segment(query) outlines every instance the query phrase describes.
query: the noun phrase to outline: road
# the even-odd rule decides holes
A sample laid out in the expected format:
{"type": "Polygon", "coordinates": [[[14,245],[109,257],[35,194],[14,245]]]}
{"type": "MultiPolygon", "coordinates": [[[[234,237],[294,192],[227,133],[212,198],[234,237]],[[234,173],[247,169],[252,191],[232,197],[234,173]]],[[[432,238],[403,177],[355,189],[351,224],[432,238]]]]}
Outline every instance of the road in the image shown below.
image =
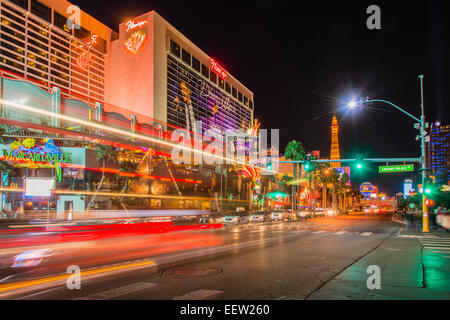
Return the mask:
{"type": "MultiPolygon", "coordinates": [[[[242,225],[213,229],[190,230],[160,234],[129,236],[82,241],[57,243],[23,248],[8,248],[2,251],[2,256],[26,249],[51,248],[54,254],[44,259],[40,265],[23,272],[0,274],[0,299],[211,299],[305,299],[312,298],[339,274],[362,259],[400,231],[402,225],[391,220],[391,215],[374,215],[356,214],[333,217],[317,218],[295,222],[283,222],[253,225],[242,225]],[[66,283],[69,276],[65,271],[70,264],[81,267],[81,289],[68,290],[66,283]]],[[[365,286],[366,274],[358,280],[365,286]]]]}

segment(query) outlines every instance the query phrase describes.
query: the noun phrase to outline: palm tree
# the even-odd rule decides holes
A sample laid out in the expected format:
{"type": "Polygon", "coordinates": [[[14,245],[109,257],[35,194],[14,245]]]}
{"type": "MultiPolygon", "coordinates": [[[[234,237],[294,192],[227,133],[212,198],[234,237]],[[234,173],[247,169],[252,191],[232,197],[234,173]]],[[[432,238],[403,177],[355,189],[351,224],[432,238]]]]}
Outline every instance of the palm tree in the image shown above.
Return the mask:
{"type": "MultiPolygon", "coordinates": [[[[286,159],[293,161],[300,161],[305,159],[306,153],[304,148],[301,142],[296,142],[298,141],[294,140],[289,142],[285,150],[284,155],[286,159]]],[[[293,166],[293,179],[294,183],[292,185],[292,195],[293,209],[296,210],[296,197],[298,186],[298,181],[299,179],[298,174],[297,166],[299,165],[295,163],[293,166]]]]}
{"type": "MultiPolygon", "coordinates": [[[[108,160],[115,161],[117,157],[117,153],[116,149],[112,147],[107,145],[97,144],[95,150],[96,154],[96,158],[98,161],[102,161],[103,167],[104,169],[108,160]]],[[[94,194],[91,199],[86,209],[87,210],[89,210],[92,206],[98,193],[102,186],[104,182],[105,176],[105,172],[103,169],[101,179],[94,194]]]]}
{"type": "Polygon", "coordinates": [[[118,169],[122,172],[127,173],[126,178],[125,185],[122,189],[123,193],[119,201],[120,205],[124,207],[123,203],[124,195],[126,194],[129,187],[130,178],[138,171],[139,167],[139,163],[134,162],[130,161],[123,161],[121,162],[120,163],[120,169],[118,169]]]}
{"type": "MultiPolygon", "coordinates": [[[[14,171],[14,167],[10,165],[7,161],[0,160],[0,171],[1,175],[0,177],[1,181],[0,183],[1,189],[3,189],[3,178],[5,174],[6,178],[10,173],[14,171]]],[[[4,190],[0,190],[0,213],[3,213],[3,191],[4,190]]]]}

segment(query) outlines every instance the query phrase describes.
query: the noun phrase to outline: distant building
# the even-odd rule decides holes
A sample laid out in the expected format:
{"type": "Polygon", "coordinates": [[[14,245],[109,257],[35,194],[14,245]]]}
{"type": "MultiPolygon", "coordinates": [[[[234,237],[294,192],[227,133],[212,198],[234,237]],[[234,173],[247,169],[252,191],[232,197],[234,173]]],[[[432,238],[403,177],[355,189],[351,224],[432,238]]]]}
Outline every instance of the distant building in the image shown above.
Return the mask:
{"type": "Polygon", "coordinates": [[[406,179],[404,185],[404,191],[403,193],[405,198],[409,197],[413,191],[413,189],[412,185],[413,181],[410,179],[406,179]]]}
{"type": "MultiPolygon", "coordinates": [[[[340,160],[339,139],[339,126],[337,121],[337,117],[334,115],[332,120],[331,131],[332,134],[330,158],[332,160],[340,160]]],[[[332,162],[331,161],[330,166],[336,168],[341,167],[341,163],[339,162],[332,162]]]]}
{"type": "Polygon", "coordinates": [[[441,124],[437,122],[432,125],[430,136],[429,151],[429,157],[430,165],[432,172],[435,177],[435,182],[439,185],[450,184],[450,124],[441,124]]]}

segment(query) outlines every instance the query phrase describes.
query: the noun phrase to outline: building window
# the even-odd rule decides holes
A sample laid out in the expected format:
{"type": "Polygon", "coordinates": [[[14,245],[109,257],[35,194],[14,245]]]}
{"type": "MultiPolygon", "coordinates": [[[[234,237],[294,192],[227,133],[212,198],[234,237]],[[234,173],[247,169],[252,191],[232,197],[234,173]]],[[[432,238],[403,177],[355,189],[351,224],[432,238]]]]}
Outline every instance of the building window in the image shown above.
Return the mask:
{"type": "Polygon", "coordinates": [[[224,89],[224,80],[220,78],[219,79],[219,83],[218,83],[220,88],[224,89]]]}
{"type": "Polygon", "coordinates": [[[40,18],[50,23],[51,23],[51,9],[43,4],[35,0],[31,0],[31,12],[40,18]]]}
{"type": "Polygon", "coordinates": [[[105,54],[107,53],[107,41],[99,37],[97,39],[97,44],[95,46],[96,49],[105,54]]]}
{"type": "Polygon", "coordinates": [[[217,82],[217,76],[214,72],[210,72],[210,79],[215,85],[217,82]]]}
{"type": "Polygon", "coordinates": [[[90,40],[90,31],[89,31],[82,27],[78,28],[74,28],[74,33],[75,37],[84,41],[85,42],[89,42],[90,40]]]}
{"type": "Polygon", "coordinates": [[[244,105],[246,106],[250,105],[248,103],[248,99],[245,95],[244,98],[244,105]]]}
{"type": "Polygon", "coordinates": [[[172,40],[170,40],[170,52],[179,58],[180,56],[180,46],[172,40]]]}
{"type": "Polygon", "coordinates": [[[26,10],[28,10],[28,0],[9,0],[9,1],[26,10]]]}
{"type": "Polygon", "coordinates": [[[200,72],[200,61],[198,60],[194,57],[192,57],[192,66],[194,69],[195,70],[199,72],[200,72]]]}
{"type": "Polygon", "coordinates": [[[225,91],[230,94],[231,92],[231,86],[227,81],[225,84],[225,91]]]}
{"type": "Polygon", "coordinates": [[[207,68],[203,63],[201,66],[201,72],[204,77],[209,78],[209,68],[207,68]]]}
{"type": "Polygon", "coordinates": [[[233,87],[232,90],[232,96],[235,98],[237,98],[237,92],[236,88],[233,87]]]}
{"type": "Polygon", "coordinates": [[[238,99],[241,103],[243,99],[243,96],[241,92],[238,92],[238,99]]]}
{"type": "Polygon", "coordinates": [[[68,33],[71,33],[71,31],[66,24],[67,20],[67,18],[55,11],[54,12],[54,25],[62,30],[63,30],[68,33]]]}
{"type": "Polygon", "coordinates": [[[191,56],[188,52],[183,49],[182,50],[182,60],[190,66],[191,64],[191,56]]]}
{"type": "Polygon", "coordinates": [[[249,105],[252,110],[253,108],[253,101],[249,101],[249,105]]]}

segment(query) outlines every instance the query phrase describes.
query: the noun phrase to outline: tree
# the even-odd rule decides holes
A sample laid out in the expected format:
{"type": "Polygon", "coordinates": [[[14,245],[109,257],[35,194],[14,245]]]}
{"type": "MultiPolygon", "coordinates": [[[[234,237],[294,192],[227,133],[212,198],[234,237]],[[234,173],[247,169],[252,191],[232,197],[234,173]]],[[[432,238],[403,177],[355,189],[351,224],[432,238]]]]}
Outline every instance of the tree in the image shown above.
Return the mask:
{"type": "Polygon", "coordinates": [[[124,207],[123,203],[124,195],[126,194],[129,187],[130,178],[135,178],[134,174],[138,171],[139,165],[138,163],[130,161],[122,161],[121,163],[120,161],[120,166],[119,171],[126,173],[127,173],[124,187],[122,189],[123,194],[122,195],[119,201],[119,204],[123,207],[124,207]]]}
{"type": "MultiPolygon", "coordinates": [[[[0,160],[0,174],[1,172],[0,178],[1,180],[0,185],[2,190],[3,188],[4,175],[6,178],[10,173],[14,171],[14,167],[10,165],[7,161],[0,160]]],[[[0,190],[0,212],[3,212],[3,192],[4,191],[0,190]]]]}
{"type": "MultiPolygon", "coordinates": [[[[95,150],[96,154],[96,158],[98,161],[102,161],[103,166],[101,167],[105,168],[106,167],[106,163],[108,160],[115,161],[117,157],[117,153],[116,149],[112,147],[107,145],[97,144],[95,150]]],[[[95,201],[97,194],[101,188],[104,182],[105,176],[105,171],[101,170],[102,174],[101,179],[94,194],[91,199],[86,209],[87,211],[91,208],[95,201]]]]}
{"type": "Polygon", "coordinates": [[[330,169],[329,164],[320,164],[318,170],[315,171],[316,178],[319,183],[322,187],[322,206],[324,210],[326,209],[327,205],[327,187],[330,182],[331,182],[330,178],[330,174],[331,170],[330,169]]]}
{"type": "MultiPolygon", "coordinates": [[[[289,142],[285,150],[284,155],[286,159],[293,161],[300,161],[305,159],[306,153],[304,148],[301,142],[296,142],[298,141],[294,140],[289,142]]],[[[292,195],[292,199],[294,206],[293,205],[294,211],[296,208],[296,197],[298,186],[298,181],[299,179],[297,170],[298,164],[295,163],[293,166],[293,174],[292,195]]]]}

